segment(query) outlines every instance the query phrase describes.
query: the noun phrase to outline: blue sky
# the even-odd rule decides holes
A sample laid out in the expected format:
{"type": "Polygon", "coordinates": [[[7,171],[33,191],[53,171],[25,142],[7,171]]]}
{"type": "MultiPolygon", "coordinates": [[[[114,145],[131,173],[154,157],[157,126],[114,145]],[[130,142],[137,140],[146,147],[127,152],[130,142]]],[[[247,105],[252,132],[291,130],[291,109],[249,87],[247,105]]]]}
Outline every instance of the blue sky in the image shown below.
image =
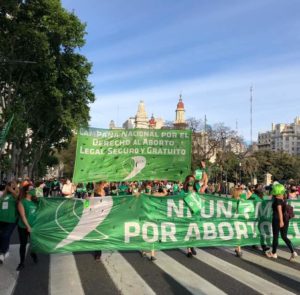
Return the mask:
{"type": "Polygon", "coordinates": [[[148,116],[162,117],[166,120],[174,120],[179,94],[182,93],[187,118],[192,117],[203,119],[206,113],[209,124],[223,122],[234,130],[238,120],[238,131],[248,142],[250,138],[249,89],[253,84],[253,139],[257,140],[257,133],[270,129],[272,122],[292,122],[296,116],[300,116],[300,0],[259,0],[243,1],[221,0],[101,0],[62,0],[63,5],[67,10],[72,11],[87,25],[86,45],[80,50],[93,64],[93,73],[90,77],[96,96],[96,102],[91,105],[91,126],[107,128],[112,118],[120,127],[127,118],[136,114],[139,101],[144,100],[148,116]]]}

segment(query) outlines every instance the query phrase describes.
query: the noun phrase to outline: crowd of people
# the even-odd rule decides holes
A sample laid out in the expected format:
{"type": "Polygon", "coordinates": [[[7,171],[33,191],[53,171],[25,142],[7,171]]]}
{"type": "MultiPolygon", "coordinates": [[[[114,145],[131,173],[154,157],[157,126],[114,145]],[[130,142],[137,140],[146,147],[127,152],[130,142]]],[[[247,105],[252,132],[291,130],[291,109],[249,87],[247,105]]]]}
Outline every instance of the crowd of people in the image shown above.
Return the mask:
{"type": "MultiPolygon", "coordinates": [[[[20,243],[20,262],[16,270],[21,271],[24,267],[26,248],[30,235],[32,225],[36,215],[38,199],[43,197],[48,198],[56,197],[63,198],[79,198],[84,199],[94,197],[129,195],[147,194],[153,196],[161,197],[179,195],[183,196],[190,192],[202,194],[205,193],[212,194],[216,194],[223,197],[231,197],[238,200],[244,199],[257,201],[272,196],[273,219],[272,220],[273,238],[272,251],[265,245],[261,245],[263,250],[268,257],[276,259],[277,257],[276,251],[278,246],[279,233],[291,252],[291,260],[296,258],[297,254],[292,244],[287,235],[289,220],[286,216],[287,206],[286,199],[298,199],[300,195],[300,187],[293,183],[289,183],[285,186],[275,181],[272,186],[264,186],[260,184],[246,186],[241,184],[237,184],[232,187],[229,195],[222,195],[220,188],[221,186],[214,183],[210,183],[205,169],[197,169],[193,175],[188,175],[184,182],[155,181],[110,182],[102,181],[91,183],[80,183],[76,185],[72,183],[69,179],[51,179],[34,182],[28,179],[21,181],[10,181],[0,186],[0,204],[1,208],[0,221],[0,264],[3,264],[9,253],[10,237],[17,226],[20,243]]],[[[197,254],[196,249],[191,247],[187,249],[187,257],[192,257],[197,254]]],[[[241,257],[242,253],[241,247],[237,246],[235,250],[236,256],[241,257]]],[[[38,260],[37,255],[31,251],[30,255],[33,261],[37,264],[38,260]]],[[[95,261],[101,260],[101,251],[95,251],[95,261]]],[[[155,260],[155,251],[151,250],[150,260],[155,260]]],[[[146,257],[146,252],[141,251],[142,257],[146,257]]]]}

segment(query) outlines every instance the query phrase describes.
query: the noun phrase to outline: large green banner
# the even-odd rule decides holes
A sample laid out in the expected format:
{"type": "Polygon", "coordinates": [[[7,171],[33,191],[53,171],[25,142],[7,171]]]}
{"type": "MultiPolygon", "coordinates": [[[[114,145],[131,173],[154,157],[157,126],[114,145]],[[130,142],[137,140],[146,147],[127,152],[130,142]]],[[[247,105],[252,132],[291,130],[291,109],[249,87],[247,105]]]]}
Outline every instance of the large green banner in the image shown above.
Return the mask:
{"type": "Polygon", "coordinates": [[[73,182],[77,183],[82,182],[105,180],[111,181],[154,180],[158,179],[181,180],[190,173],[191,157],[191,130],[155,130],[149,129],[109,130],[90,128],[88,129],[79,129],[77,140],[76,160],[75,164],[73,182]]]}
{"type": "MultiPolygon", "coordinates": [[[[187,247],[226,246],[271,244],[271,238],[272,201],[266,201],[257,202],[251,201],[238,201],[231,199],[216,197],[209,195],[202,195],[198,213],[192,213],[184,198],[180,197],[155,197],[143,194],[138,197],[132,196],[124,196],[96,198],[92,198],[88,201],[80,199],[64,199],[60,198],[52,199],[40,199],[36,220],[32,229],[31,239],[34,250],[38,252],[51,253],[102,250],[135,250],[168,249],[180,247],[187,247]]],[[[294,245],[300,245],[300,200],[289,202],[294,208],[295,218],[291,219],[288,233],[294,245]]]]}

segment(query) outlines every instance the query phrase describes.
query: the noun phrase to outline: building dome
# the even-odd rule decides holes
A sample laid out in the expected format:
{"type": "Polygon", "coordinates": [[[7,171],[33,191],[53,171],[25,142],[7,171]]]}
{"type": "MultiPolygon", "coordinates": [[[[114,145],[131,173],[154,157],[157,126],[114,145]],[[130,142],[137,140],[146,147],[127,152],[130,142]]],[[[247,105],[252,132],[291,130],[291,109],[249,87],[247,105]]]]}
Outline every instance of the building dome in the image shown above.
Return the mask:
{"type": "Polygon", "coordinates": [[[181,94],[180,97],[179,101],[177,105],[177,109],[184,109],[184,103],[182,101],[181,94]]]}

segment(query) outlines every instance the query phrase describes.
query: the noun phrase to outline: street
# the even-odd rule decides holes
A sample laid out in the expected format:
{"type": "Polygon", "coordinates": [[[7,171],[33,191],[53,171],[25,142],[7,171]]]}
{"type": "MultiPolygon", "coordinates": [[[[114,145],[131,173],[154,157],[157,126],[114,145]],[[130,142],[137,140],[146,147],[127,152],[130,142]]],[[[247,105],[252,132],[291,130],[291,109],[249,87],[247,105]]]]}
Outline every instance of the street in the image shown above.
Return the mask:
{"type": "Polygon", "coordinates": [[[243,248],[243,255],[241,259],[234,256],[234,248],[205,248],[197,249],[197,255],[192,258],[186,258],[184,249],[177,249],[157,252],[157,260],[153,262],[146,258],[142,258],[138,251],[104,252],[99,263],[94,260],[92,253],[86,253],[39,255],[39,263],[35,265],[27,253],[25,269],[18,274],[15,269],[19,261],[17,236],[15,231],[12,240],[10,255],[0,267],[0,295],[47,294],[70,294],[74,295],[89,294],[235,294],[300,294],[300,259],[293,262],[288,261],[290,254],[282,247],[278,252],[279,258],[275,260],[267,259],[260,251],[247,247],[243,248]]]}

